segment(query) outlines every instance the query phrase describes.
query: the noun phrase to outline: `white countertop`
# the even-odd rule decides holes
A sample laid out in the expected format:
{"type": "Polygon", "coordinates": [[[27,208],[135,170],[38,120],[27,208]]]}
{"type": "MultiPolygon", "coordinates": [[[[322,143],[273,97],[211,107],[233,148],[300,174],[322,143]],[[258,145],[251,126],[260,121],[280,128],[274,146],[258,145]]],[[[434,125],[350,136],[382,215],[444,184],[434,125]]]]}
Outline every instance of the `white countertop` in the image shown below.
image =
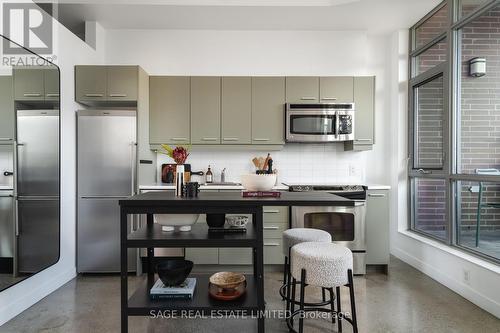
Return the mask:
{"type": "Polygon", "coordinates": [[[366,185],[368,186],[368,190],[390,190],[391,188],[391,186],[387,185],[366,185]]]}
{"type": "MultiPolygon", "coordinates": [[[[172,184],[156,183],[158,184],[140,185],[138,190],[174,190],[176,186],[172,184]]],[[[201,185],[199,190],[207,190],[211,189],[214,190],[243,190],[243,187],[240,185],[201,185]]],[[[367,185],[369,190],[389,190],[391,187],[387,185],[367,185]]],[[[274,190],[288,191],[288,186],[281,184],[274,188],[274,190]]]]}

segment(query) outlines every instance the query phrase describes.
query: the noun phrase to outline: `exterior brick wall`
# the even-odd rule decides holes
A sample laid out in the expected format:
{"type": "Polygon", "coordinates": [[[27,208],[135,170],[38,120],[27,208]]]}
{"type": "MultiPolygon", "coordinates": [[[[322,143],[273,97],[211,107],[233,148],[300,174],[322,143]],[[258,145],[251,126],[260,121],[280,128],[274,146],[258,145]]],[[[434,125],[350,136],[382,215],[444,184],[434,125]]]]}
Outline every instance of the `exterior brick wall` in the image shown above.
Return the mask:
{"type": "MultiPolygon", "coordinates": [[[[459,135],[460,149],[460,172],[470,174],[479,168],[493,168],[500,169],[500,7],[478,18],[462,29],[460,38],[462,43],[461,50],[461,118],[459,135]],[[469,60],[475,57],[486,57],[487,74],[483,77],[477,78],[469,76],[469,60]]],[[[431,167],[439,162],[442,150],[442,116],[443,112],[442,81],[436,80],[419,87],[418,100],[420,104],[418,120],[419,146],[419,161],[422,167],[431,167]]],[[[416,213],[419,229],[432,230],[444,230],[444,216],[439,213],[445,206],[444,194],[445,187],[434,180],[419,180],[416,185],[417,198],[416,213]]],[[[459,210],[462,226],[467,229],[476,225],[478,197],[478,183],[462,182],[460,193],[460,206],[459,210]]],[[[440,33],[447,25],[446,6],[416,30],[417,46],[427,43],[440,33]]],[[[421,54],[415,61],[414,75],[420,74],[446,60],[446,42],[442,42],[421,54]]],[[[482,210],[481,219],[482,228],[500,228],[500,209],[488,208],[482,210]]],[[[484,184],[483,202],[500,202],[500,184],[484,184]]],[[[467,14],[478,6],[464,6],[462,12],[467,14]]]]}
{"type": "Polygon", "coordinates": [[[443,97],[444,85],[443,77],[441,76],[418,87],[417,94],[417,102],[418,106],[417,123],[418,134],[416,167],[421,168],[439,168],[442,166],[443,154],[443,112],[444,108],[443,97]]]}
{"type": "Polygon", "coordinates": [[[436,234],[444,238],[447,225],[446,217],[446,204],[445,191],[446,181],[439,179],[425,179],[421,178],[416,180],[415,187],[415,196],[416,200],[415,205],[415,221],[417,221],[416,227],[418,230],[436,232],[436,234]]]}
{"type": "MultiPolygon", "coordinates": [[[[473,21],[462,29],[461,36],[462,45],[461,50],[461,127],[460,131],[461,151],[460,165],[461,173],[472,174],[479,168],[493,168],[500,169],[500,9],[498,7],[473,21]],[[479,78],[469,76],[469,60],[476,57],[486,57],[486,75],[479,78]]],[[[463,185],[461,193],[461,221],[463,226],[476,225],[478,195],[476,191],[478,183],[463,185]],[[472,185],[473,192],[469,191],[472,185]]],[[[489,208],[482,210],[481,219],[481,226],[500,226],[500,209],[489,208]]],[[[500,185],[484,184],[483,202],[500,202],[500,185]]],[[[465,11],[471,11],[465,7],[465,11]]]]}

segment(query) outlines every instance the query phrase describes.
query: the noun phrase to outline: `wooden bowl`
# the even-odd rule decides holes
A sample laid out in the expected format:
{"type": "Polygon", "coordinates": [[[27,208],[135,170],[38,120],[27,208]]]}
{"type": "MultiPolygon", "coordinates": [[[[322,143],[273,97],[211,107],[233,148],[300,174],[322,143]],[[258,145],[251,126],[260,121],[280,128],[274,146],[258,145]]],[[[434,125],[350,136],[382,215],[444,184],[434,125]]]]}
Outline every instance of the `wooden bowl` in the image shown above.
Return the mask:
{"type": "Polygon", "coordinates": [[[233,289],[241,285],[246,282],[245,275],[240,273],[228,272],[219,272],[212,275],[209,279],[210,283],[220,288],[227,289],[233,289]]]}
{"type": "Polygon", "coordinates": [[[238,299],[246,293],[246,281],[234,288],[228,289],[219,287],[209,282],[209,293],[211,297],[217,300],[224,301],[230,301],[238,299]]]}

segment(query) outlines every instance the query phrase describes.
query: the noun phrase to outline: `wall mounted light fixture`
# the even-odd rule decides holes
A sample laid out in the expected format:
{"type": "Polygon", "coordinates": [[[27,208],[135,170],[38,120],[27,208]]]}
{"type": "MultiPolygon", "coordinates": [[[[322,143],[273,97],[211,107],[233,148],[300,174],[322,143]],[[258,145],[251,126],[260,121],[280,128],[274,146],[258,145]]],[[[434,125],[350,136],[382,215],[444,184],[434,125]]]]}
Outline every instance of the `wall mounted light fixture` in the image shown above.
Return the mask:
{"type": "Polygon", "coordinates": [[[469,72],[470,76],[475,77],[481,77],[485,75],[486,73],[486,58],[477,57],[470,60],[469,61],[469,72]]]}

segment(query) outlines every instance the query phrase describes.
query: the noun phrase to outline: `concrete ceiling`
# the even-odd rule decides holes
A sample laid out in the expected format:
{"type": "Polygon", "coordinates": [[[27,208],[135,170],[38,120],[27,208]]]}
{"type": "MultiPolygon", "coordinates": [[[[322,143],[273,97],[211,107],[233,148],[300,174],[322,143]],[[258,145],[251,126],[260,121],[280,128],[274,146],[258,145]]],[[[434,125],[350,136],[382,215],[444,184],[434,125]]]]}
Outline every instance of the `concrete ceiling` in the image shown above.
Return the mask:
{"type": "Polygon", "coordinates": [[[276,0],[149,0],[144,1],[132,0],[112,0],[95,3],[96,0],[61,0],[57,12],[60,21],[68,27],[81,25],[82,21],[98,21],[105,29],[196,29],[219,30],[364,30],[375,33],[383,33],[411,26],[441,1],[439,0],[276,0]]]}

